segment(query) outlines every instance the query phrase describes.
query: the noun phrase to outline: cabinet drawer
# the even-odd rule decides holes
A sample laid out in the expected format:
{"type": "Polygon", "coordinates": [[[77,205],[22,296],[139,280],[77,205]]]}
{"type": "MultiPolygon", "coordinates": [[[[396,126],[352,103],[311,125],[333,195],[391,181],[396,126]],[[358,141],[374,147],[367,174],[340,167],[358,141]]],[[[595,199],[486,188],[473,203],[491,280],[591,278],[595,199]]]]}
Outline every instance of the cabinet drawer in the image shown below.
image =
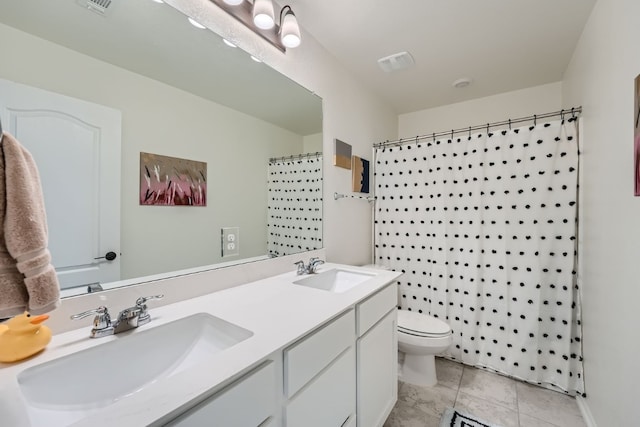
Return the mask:
{"type": "Polygon", "coordinates": [[[230,426],[239,427],[255,427],[260,425],[271,416],[276,413],[276,404],[275,367],[273,362],[269,362],[266,365],[240,379],[226,388],[202,402],[166,425],[169,426],[194,427],[206,427],[215,426],[226,427],[230,426]]]}
{"type": "Polygon", "coordinates": [[[346,421],[355,418],[356,400],[355,359],[355,352],[352,346],[341,355],[324,371],[310,382],[289,404],[286,410],[286,427],[342,427],[346,421]]]}
{"type": "Polygon", "coordinates": [[[393,282],[357,306],[357,326],[358,336],[361,336],[383,317],[387,313],[393,308],[397,306],[397,284],[393,282]]]}
{"type": "Polygon", "coordinates": [[[355,315],[353,309],[348,312],[311,335],[294,344],[284,351],[284,380],[286,397],[291,397],[341,353],[355,341],[355,315]]]}

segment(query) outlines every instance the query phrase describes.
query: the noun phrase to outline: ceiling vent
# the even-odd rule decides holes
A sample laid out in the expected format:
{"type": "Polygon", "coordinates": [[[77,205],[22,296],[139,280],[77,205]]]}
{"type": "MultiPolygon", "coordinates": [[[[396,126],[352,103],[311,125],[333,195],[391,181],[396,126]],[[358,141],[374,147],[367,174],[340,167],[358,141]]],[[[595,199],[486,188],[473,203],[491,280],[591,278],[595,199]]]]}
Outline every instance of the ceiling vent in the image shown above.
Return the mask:
{"type": "Polygon", "coordinates": [[[77,3],[84,7],[91,11],[92,11],[101,15],[105,15],[105,12],[112,2],[112,0],[81,0],[77,3]]]}
{"type": "Polygon", "coordinates": [[[384,72],[391,72],[407,68],[408,68],[416,63],[410,53],[406,52],[401,52],[382,58],[378,59],[378,64],[384,72]]]}

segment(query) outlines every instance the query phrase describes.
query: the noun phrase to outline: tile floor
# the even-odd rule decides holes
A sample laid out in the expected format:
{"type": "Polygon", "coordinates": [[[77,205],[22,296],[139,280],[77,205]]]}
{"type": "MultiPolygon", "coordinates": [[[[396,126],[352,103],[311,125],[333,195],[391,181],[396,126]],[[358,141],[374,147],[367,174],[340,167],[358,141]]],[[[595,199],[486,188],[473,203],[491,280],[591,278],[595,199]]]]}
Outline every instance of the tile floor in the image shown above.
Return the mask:
{"type": "Polygon", "coordinates": [[[586,427],[574,398],[560,393],[534,386],[483,370],[462,365],[445,359],[437,358],[436,363],[438,383],[435,387],[425,388],[399,382],[398,401],[384,427],[438,427],[441,414],[448,407],[454,407],[472,414],[487,421],[506,427],[586,427]]]}

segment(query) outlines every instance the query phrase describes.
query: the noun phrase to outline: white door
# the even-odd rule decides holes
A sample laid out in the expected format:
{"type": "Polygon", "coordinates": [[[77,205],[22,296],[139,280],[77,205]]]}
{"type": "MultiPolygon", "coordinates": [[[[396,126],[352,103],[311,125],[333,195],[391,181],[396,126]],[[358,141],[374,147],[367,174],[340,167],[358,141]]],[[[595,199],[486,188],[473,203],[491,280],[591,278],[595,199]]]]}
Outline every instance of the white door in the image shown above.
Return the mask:
{"type": "Polygon", "coordinates": [[[0,115],[3,129],[11,134],[32,153],[38,167],[42,184],[48,223],[50,253],[63,289],[91,284],[116,281],[120,279],[120,169],[121,115],[119,111],[107,107],[28,86],[0,79],[0,115]],[[116,253],[116,258],[110,261],[103,258],[109,252],[116,253]]]}

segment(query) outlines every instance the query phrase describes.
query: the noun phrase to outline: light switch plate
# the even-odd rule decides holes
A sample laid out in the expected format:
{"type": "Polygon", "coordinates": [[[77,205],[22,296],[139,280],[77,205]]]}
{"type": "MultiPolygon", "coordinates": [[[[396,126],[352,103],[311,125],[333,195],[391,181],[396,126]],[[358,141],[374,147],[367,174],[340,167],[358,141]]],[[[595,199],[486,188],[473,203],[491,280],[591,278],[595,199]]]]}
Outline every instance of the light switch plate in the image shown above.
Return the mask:
{"type": "Polygon", "coordinates": [[[239,256],[239,227],[222,227],[221,230],[221,254],[224,259],[224,257],[239,256]]]}

